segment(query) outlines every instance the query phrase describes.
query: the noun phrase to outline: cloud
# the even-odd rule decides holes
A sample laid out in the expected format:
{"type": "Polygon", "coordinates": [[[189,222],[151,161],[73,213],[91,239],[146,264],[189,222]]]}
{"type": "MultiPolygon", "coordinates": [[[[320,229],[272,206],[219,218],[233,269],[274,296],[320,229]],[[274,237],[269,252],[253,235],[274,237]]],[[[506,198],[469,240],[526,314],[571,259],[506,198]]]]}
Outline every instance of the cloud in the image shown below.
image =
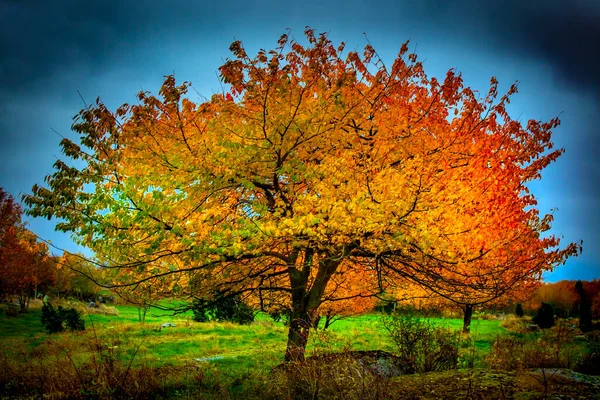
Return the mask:
{"type": "Polygon", "coordinates": [[[573,86],[600,99],[600,19],[600,3],[595,0],[576,0],[567,2],[560,0],[530,1],[512,0],[499,1],[459,0],[453,1],[429,0],[416,7],[409,7],[406,12],[421,18],[429,18],[431,25],[447,31],[468,37],[482,45],[491,47],[497,46],[499,51],[508,52],[514,57],[534,58],[552,67],[559,82],[566,86],[573,86]]]}

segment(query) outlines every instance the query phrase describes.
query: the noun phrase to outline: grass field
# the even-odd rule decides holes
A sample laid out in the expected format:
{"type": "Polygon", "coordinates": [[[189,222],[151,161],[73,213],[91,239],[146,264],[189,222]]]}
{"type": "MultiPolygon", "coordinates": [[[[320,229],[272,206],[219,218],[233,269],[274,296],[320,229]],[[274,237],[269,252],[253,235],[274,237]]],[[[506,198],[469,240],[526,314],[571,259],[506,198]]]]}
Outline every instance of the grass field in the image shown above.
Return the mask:
{"type": "MultiPolygon", "coordinates": [[[[0,318],[0,339],[5,343],[35,345],[57,337],[72,337],[77,341],[87,341],[93,336],[110,342],[127,340],[128,346],[140,346],[135,361],[158,365],[183,363],[199,359],[208,359],[212,363],[237,369],[253,367],[267,368],[282,362],[287,336],[287,328],[281,323],[276,323],[267,315],[259,314],[253,324],[243,326],[230,323],[199,323],[193,321],[191,312],[172,316],[168,312],[152,309],[148,313],[144,324],[139,323],[137,307],[117,306],[119,316],[99,315],[85,316],[86,332],[81,334],[66,333],[50,335],[46,333],[40,321],[41,313],[39,309],[33,309],[17,318],[0,318]],[[176,327],[159,328],[166,322],[174,323],[176,327]]],[[[363,350],[392,350],[392,344],[381,324],[381,315],[372,314],[343,319],[334,323],[327,331],[313,329],[307,350],[308,355],[316,351],[339,351],[344,349],[363,350]]],[[[477,350],[482,357],[496,336],[505,332],[497,320],[473,320],[471,336],[477,350]]],[[[455,330],[462,329],[462,319],[432,319],[436,324],[455,330]]]]}
{"type": "MultiPolygon", "coordinates": [[[[290,392],[269,392],[264,389],[289,385],[277,381],[269,374],[272,368],[282,363],[287,337],[287,327],[274,321],[267,315],[259,314],[253,324],[244,326],[231,323],[194,323],[191,313],[173,316],[166,312],[153,309],[149,311],[143,324],[138,321],[138,311],[135,307],[117,306],[118,316],[92,314],[85,316],[86,328],[85,332],[52,334],[46,333],[40,321],[41,311],[35,308],[13,319],[0,314],[0,370],[4,369],[4,376],[0,375],[0,399],[3,389],[11,393],[69,393],[64,397],[73,397],[73,392],[64,392],[76,382],[79,388],[74,397],[90,398],[134,397],[191,398],[203,397],[237,398],[290,397],[290,392]],[[160,328],[163,323],[174,323],[175,327],[160,328]]],[[[478,389],[480,398],[514,398],[503,394],[507,382],[514,386],[531,384],[518,383],[522,375],[511,372],[490,372],[485,359],[497,337],[511,337],[499,320],[476,320],[472,322],[470,338],[462,336],[458,371],[428,376],[426,380],[421,375],[400,377],[385,381],[386,390],[414,391],[416,398],[439,398],[439,385],[456,388],[457,398],[464,398],[465,389],[469,392],[475,378],[479,382],[495,381],[498,385],[487,384],[478,389]],[[429,391],[427,396],[419,397],[422,391],[429,391]]],[[[382,323],[381,315],[371,314],[336,321],[328,330],[312,330],[306,355],[359,350],[379,350],[394,351],[393,344],[382,323]]],[[[462,330],[462,319],[434,318],[430,322],[452,330],[462,330]]],[[[380,396],[365,392],[364,375],[361,399],[380,396]]],[[[543,348],[534,333],[531,349],[543,348]]],[[[348,372],[336,370],[339,366],[326,366],[336,371],[334,380],[348,372]]],[[[536,387],[534,391],[548,393],[547,388],[536,387]]],[[[322,371],[315,376],[308,374],[319,381],[322,371]]],[[[349,381],[356,382],[356,376],[348,376],[349,381]]],[[[536,377],[532,382],[542,382],[536,377]]]]}

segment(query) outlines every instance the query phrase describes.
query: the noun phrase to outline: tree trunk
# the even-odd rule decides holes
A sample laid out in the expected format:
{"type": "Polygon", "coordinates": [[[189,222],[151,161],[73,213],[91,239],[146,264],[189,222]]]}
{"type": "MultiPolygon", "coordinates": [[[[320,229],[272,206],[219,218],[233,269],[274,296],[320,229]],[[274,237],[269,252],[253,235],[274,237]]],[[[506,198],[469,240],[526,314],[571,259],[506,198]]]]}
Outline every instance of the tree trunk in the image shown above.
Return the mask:
{"type": "Polygon", "coordinates": [[[319,328],[319,324],[322,318],[321,319],[321,315],[317,314],[313,319],[312,323],[312,327],[315,329],[317,329],[319,328]]]}
{"type": "Polygon", "coordinates": [[[340,254],[325,254],[323,258],[319,260],[316,275],[309,289],[309,282],[313,265],[314,249],[308,248],[304,250],[303,264],[301,270],[295,266],[299,252],[291,256],[288,265],[288,270],[291,288],[292,308],[285,358],[285,362],[304,361],[306,347],[311,327],[317,314],[328,282],[337,269],[343,259],[342,255],[349,253],[356,244],[345,245],[340,254]]]}
{"type": "Polygon", "coordinates": [[[305,351],[309,335],[312,322],[309,313],[303,312],[293,312],[291,318],[288,334],[288,340],[285,355],[285,362],[304,361],[305,357],[305,351]]]}
{"type": "Polygon", "coordinates": [[[466,304],[464,310],[463,329],[463,333],[469,334],[470,332],[470,328],[471,320],[473,312],[473,305],[469,304],[466,304]]]}
{"type": "Polygon", "coordinates": [[[323,329],[326,330],[331,326],[334,321],[334,317],[336,316],[329,313],[326,316],[325,324],[323,329]]]}
{"type": "Polygon", "coordinates": [[[20,312],[23,313],[27,312],[29,300],[29,295],[22,292],[21,292],[18,297],[18,299],[20,307],[20,312]]]}

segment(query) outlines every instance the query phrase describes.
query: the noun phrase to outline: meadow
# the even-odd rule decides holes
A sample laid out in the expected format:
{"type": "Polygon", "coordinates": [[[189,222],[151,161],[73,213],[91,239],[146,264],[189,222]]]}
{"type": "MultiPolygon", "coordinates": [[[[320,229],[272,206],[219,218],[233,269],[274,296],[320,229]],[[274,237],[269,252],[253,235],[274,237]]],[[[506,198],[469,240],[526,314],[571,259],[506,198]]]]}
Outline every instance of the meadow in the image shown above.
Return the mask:
{"type": "MultiPolygon", "coordinates": [[[[495,352],[506,358],[511,358],[494,347],[494,342],[502,338],[527,338],[534,346],[514,348],[524,353],[544,346],[539,333],[517,333],[507,330],[500,319],[474,319],[470,336],[460,336],[458,365],[451,371],[421,373],[390,378],[371,376],[357,370],[352,362],[329,360],[324,366],[300,367],[291,374],[273,374],[271,370],[282,363],[287,337],[287,327],[272,320],[268,315],[258,314],[254,323],[247,325],[211,322],[201,323],[193,321],[191,312],[173,316],[166,312],[150,309],[143,324],[139,322],[137,307],[117,306],[118,316],[91,314],[85,316],[86,331],[47,334],[40,321],[41,311],[34,306],[29,312],[12,319],[0,314],[0,394],[5,398],[37,397],[56,398],[330,398],[478,398],[542,398],[559,393],[583,392],[587,396],[600,394],[599,383],[592,378],[584,379],[567,369],[530,368],[525,367],[501,368],[511,360],[498,360],[489,355],[495,352]],[[299,376],[308,388],[299,392],[295,382],[299,376]],[[161,327],[164,323],[176,326],[161,327]],[[529,373],[532,379],[524,378],[529,373]]],[[[382,314],[368,314],[338,321],[326,330],[312,330],[306,356],[366,350],[382,350],[395,353],[394,343],[382,324],[382,314]]],[[[431,318],[430,322],[453,332],[462,329],[462,320],[450,318],[431,318]]],[[[585,346],[566,346],[558,352],[569,349],[571,360],[559,367],[572,367],[585,346]]]]}

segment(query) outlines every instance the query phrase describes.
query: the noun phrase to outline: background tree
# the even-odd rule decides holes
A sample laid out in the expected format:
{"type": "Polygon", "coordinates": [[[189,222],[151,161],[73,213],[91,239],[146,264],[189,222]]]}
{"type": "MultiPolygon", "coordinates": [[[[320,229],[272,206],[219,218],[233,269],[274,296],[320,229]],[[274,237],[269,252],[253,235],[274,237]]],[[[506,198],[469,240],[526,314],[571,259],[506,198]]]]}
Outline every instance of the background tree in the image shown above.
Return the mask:
{"type": "Polygon", "coordinates": [[[38,290],[44,290],[55,282],[55,266],[50,259],[47,244],[38,241],[36,236],[25,227],[21,220],[21,210],[10,195],[0,189],[0,292],[3,296],[16,298],[19,304],[21,312],[27,312],[30,298],[37,295],[38,290]]]}
{"type": "Polygon", "coordinates": [[[522,303],[517,303],[515,311],[516,316],[521,318],[522,317],[524,316],[524,312],[523,308],[522,303]]]}
{"type": "Polygon", "coordinates": [[[575,285],[575,290],[579,297],[578,301],[579,305],[579,326],[582,332],[586,332],[592,329],[592,303],[588,297],[583,284],[581,280],[578,280],[575,285]]]}
{"type": "Polygon", "coordinates": [[[92,262],[86,259],[85,256],[79,253],[72,253],[64,252],[62,256],[57,259],[57,281],[54,289],[57,293],[67,297],[71,296],[81,301],[90,301],[95,300],[101,287],[97,283],[102,284],[105,280],[100,269],[92,262]]]}
{"type": "Polygon", "coordinates": [[[546,236],[552,216],[540,216],[525,183],[540,176],[540,171],[563,152],[552,148],[551,131],[560,121],[529,121],[525,127],[508,115],[506,105],[516,86],[498,100],[497,81],[492,79],[490,89],[483,98],[464,86],[461,77],[451,70],[443,81],[425,76],[422,65],[404,43],[392,65],[386,67],[369,44],[361,55],[354,50],[344,54],[344,44],[335,47],[324,33],[317,36],[307,27],[305,46],[283,34],[274,50],[250,57],[238,40],[229,47],[233,54],[219,70],[227,90],[198,105],[184,98],[189,84],[176,85],[173,76],[167,77],[157,97],[142,91],[137,106],[122,105],[112,114],[101,101],[81,111],[73,127],[80,136],[78,144],[66,138],[60,143],[67,158],[84,161],[80,168],[60,160],[55,163],[56,172],[47,178],[48,188],[34,185],[33,194],[24,196],[30,215],[60,218],[57,229],[72,233],[75,240],[93,250],[101,264],[115,271],[113,284],[127,288],[149,281],[178,296],[192,296],[196,293],[287,293],[292,309],[285,360],[302,360],[312,321],[335,274],[351,270],[375,295],[401,278],[411,280],[446,298],[461,292],[465,302],[485,292],[492,296],[499,280],[506,286],[549,269],[579,251],[574,243],[560,249],[558,237],[546,236]]]}

